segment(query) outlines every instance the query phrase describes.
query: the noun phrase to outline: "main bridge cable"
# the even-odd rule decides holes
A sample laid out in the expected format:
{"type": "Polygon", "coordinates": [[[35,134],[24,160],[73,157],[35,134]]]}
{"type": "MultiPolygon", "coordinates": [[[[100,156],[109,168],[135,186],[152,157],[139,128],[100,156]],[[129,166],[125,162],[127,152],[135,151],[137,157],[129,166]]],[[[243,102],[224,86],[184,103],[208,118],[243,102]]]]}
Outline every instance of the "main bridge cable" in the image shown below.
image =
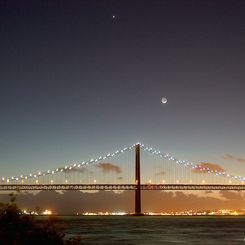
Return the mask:
{"type": "Polygon", "coordinates": [[[207,167],[206,168],[188,161],[184,160],[180,160],[174,157],[169,154],[165,153],[161,153],[160,151],[156,150],[151,147],[147,147],[143,144],[141,144],[141,146],[142,150],[146,151],[161,158],[166,159],[170,161],[174,161],[176,163],[183,166],[188,167],[192,169],[198,169],[199,171],[203,171],[213,175],[227,177],[225,178],[239,180],[242,182],[245,181],[245,177],[242,176],[232,175],[226,172],[227,171],[221,172],[217,170],[213,170],[207,167]]]}
{"type": "Polygon", "coordinates": [[[124,148],[120,150],[116,150],[115,152],[111,153],[109,153],[103,156],[99,156],[98,158],[91,158],[90,160],[84,161],[80,163],[75,163],[71,165],[65,165],[67,166],[57,168],[52,170],[40,171],[37,173],[30,173],[27,175],[23,175],[8,177],[2,177],[1,179],[1,183],[7,184],[11,182],[18,181],[22,181],[22,182],[26,180],[35,179],[46,176],[61,173],[66,173],[72,170],[72,169],[79,168],[83,167],[84,168],[94,163],[111,158],[121,155],[128,151],[133,150],[137,143],[130,146],[124,148]]]}
{"type": "Polygon", "coordinates": [[[127,151],[131,150],[137,145],[141,145],[139,146],[143,149],[142,150],[150,152],[150,153],[159,157],[174,161],[178,164],[194,169],[198,169],[200,171],[206,171],[211,174],[213,174],[217,176],[222,176],[226,177],[230,179],[240,180],[241,182],[245,181],[245,177],[234,175],[229,174],[226,172],[220,172],[216,170],[213,170],[209,168],[201,167],[201,166],[188,161],[183,160],[179,160],[176,158],[169,155],[170,154],[162,153],[154,149],[151,147],[147,147],[143,144],[138,142],[128,147],[126,147],[120,150],[118,150],[113,153],[108,153],[107,155],[98,157],[99,158],[93,158],[87,161],[80,163],[58,168],[54,169],[55,170],[40,171],[37,173],[26,175],[22,175],[9,177],[1,177],[2,183],[7,183],[15,181],[21,181],[31,179],[35,179],[42,176],[52,175],[56,173],[65,172],[73,169],[74,168],[86,167],[87,165],[98,162],[98,161],[107,159],[126,152],[127,151]]]}

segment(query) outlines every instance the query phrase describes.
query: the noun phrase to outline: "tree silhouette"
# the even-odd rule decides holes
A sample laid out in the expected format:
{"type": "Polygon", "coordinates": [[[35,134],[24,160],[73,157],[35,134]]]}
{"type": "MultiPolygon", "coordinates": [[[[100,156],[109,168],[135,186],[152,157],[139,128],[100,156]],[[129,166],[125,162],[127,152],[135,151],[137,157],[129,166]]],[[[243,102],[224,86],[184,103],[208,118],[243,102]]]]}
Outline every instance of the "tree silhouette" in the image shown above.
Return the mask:
{"type": "Polygon", "coordinates": [[[16,204],[16,196],[12,193],[8,196],[10,196],[10,202],[5,204],[0,202],[0,245],[31,245],[35,244],[56,245],[72,244],[74,245],[79,243],[80,239],[78,238],[66,241],[63,240],[64,234],[56,230],[54,224],[50,221],[44,224],[40,224],[35,221],[33,217],[23,214],[16,204]]]}

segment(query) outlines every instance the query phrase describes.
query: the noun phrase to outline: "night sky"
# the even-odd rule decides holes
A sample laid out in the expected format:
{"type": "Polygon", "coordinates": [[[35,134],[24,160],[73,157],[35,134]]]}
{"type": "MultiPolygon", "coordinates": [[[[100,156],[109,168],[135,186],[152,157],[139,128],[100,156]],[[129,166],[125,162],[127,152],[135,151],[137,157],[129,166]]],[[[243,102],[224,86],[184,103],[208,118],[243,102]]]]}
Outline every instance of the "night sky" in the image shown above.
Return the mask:
{"type": "Polygon", "coordinates": [[[245,1],[192,0],[194,1],[160,0],[137,1],[132,0],[96,1],[91,0],[63,1],[46,0],[38,1],[17,1],[0,0],[0,176],[19,175],[62,166],[70,162],[80,162],[134,143],[139,141],[180,158],[196,162],[201,161],[218,164],[224,169],[233,174],[245,175],[245,104],[244,100],[245,80],[245,1]],[[164,95],[168,100],[168,104],[162,104],[161,99],[164,95]]]}

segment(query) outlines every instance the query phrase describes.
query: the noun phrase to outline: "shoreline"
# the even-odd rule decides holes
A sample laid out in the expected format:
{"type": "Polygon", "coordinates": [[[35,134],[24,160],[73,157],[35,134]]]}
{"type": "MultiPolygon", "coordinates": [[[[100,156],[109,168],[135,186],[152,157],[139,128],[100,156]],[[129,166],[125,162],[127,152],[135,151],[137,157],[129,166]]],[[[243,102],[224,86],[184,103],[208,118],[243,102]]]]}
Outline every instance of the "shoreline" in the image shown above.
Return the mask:
{"type": "Polygon", "coordinates": [[[146,215],[148,214],[140,215],[134,215],[130,214],[122,215],[85,215],[65,214],[56,214],[52,215],[31,215],[29,216],[36,217],[51,217],[49,218],[56,217],[216,217],[214,218],[221,217],[238,217],[245,218],[245,214],[241,215],[146,215]]]}

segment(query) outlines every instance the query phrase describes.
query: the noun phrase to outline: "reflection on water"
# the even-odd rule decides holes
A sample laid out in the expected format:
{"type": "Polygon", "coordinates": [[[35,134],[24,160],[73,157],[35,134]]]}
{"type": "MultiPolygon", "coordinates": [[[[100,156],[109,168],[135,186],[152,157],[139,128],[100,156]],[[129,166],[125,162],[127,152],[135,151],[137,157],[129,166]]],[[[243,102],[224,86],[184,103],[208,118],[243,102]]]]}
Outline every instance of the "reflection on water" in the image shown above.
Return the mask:
{"type": "Polygon", "coordinates": [[[178,217],[146,216],[142,217],[120,216],[81,216],[77,217],[67,216],[61,216],[55,221],[56,225],[66,234],[66,238],[74,236],[81,236],[82,244],[155,244],[230,244],[245,244],[245,217],[178,217]]]}

